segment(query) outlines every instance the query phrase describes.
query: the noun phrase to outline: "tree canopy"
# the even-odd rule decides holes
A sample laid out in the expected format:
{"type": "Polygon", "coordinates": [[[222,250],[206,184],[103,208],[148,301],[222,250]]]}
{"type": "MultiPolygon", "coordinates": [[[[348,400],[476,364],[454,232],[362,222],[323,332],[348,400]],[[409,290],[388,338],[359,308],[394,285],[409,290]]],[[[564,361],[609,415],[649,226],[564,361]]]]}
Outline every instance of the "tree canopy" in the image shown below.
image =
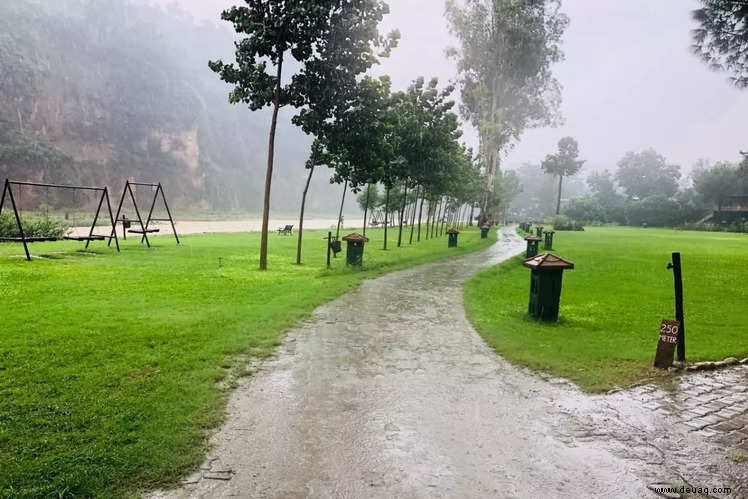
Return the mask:
{"type": "Polygon", "coordinates": [[[678,180],[681,176],[679,166],[667,164],[666,159],[652,148],[639,152],[629,152],[618,162],[615,177],[618,183],[629,198],[637,198],[642,199],[655,194],[672,197],[678,189],[678,180]]]}
{"type": "Polygon", "coordinates": [[[386,55],[399,36],[395,31],[387,39],[379,34],[378,25],[388,10],[387,4],[379,0],[245,0],[246,6],[235,6],[221,13],[222,19],[231,22],[236,32],[244,36],[235,43],[235,62],[227,64],[219,60],[209,62],[210,69],[219,74],[220,78],[235,86],[228,96],[231,103],[246,103],[253,111],[271,105],[273,109],[269,135],[260,252],[260,269],[267,269],[268,224],[277,117],[280,106],[290,105],[302,110],[293,117],[293,122],[301,127],[306,133],[317,134],[324,123],[342,109],[349,107],[357,86],[357,77],[376,63],[378,55],[386,55]],[[283,79],[284,61],[290,56],[296,63],[290,65],[296,72],[289,78],[283,79]]]}
{"type": "Polygon", "coordinates": [[[729,196],[746,195],[741,184],[739,165],[733,163],[723,162],[717,164],[710,168],[698,168],[693,173],[693,180],[694,188],[707,202],[715,204],[717,209],[721,210],[723,204],[729,196]]]}
{"type": "Polygon", "coordinates": [[[459,46],[449,52],[458,62],[459,82],[462,102],[461,113],[478,131],[481,158],[485,172],[484,196],[482,210],[486,208],[487,194],[494,186],[494,177],[499,167],[500,153],[512,145],[527,128],[550,125],[559,121],[560,86],[551,73],[551,65],[563,59],[560,41],[569,19],[560,12],[560,2],[556,0],[517,1],[513,0],[448,0],[446,10],[451,32],[457,37],[459,46]]]}
{"type": "Polygon", "coordinates": [[[699,24],[698,28],[693,30],[693,49],[696,54],[713,69],[730,72],[733,83],[740,87],[748,87],[748,0],[701,0],[702,7],[692,12],[693,19],[699,24]]]}
{"type": "Polygon", "coordinates": [[[564,137],[558,141],[558,152],[555,154],[548,154],[541,164],[541,167],[545,173],[555,175],[559,177],[557,201],[556,206],[556,214],[558,215],[560,211],[561,193],[563,177],[575,175],[581,168],[584,162],[583,160],[578,160],[578,143],[573,137],[564,137]]]}

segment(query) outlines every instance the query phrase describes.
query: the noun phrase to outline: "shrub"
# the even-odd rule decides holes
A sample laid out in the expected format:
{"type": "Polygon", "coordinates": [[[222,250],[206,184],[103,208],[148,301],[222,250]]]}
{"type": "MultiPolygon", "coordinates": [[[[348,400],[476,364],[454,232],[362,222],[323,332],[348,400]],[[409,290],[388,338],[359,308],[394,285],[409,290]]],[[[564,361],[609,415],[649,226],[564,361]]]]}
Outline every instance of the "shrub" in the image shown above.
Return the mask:
{"type": "Polygon", "coordinates": [[[583,224],[580,222],[572,220],[566,215],[558,215],[551,218],[550,222],[553,226],[553,231],[583,231],[584,229],[583,224]]]}
{"type": "MultiPolygon", "coordinates": [[[[22,220],[25,235],[28,237],[41,237],[60,238],[64,236],[68,229],[68,225],[63,222],[56,220],[45,214],[39,217],[22,220]]],[[[0,237],[20,237],[20,232],[17,226],[14,215],[9,213],[4,213],[0,215],[0,237]]]]}

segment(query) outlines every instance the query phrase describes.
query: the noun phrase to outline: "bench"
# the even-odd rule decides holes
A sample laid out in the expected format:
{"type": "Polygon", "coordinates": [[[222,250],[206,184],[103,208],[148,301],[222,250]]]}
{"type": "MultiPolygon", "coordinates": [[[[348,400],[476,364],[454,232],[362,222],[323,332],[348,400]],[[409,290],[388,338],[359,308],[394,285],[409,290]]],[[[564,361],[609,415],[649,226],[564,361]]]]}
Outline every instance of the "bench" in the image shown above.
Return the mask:
{"type": "Polygon", "coordinates": [[[277,229],[278,234],[288,235],[292,235],[292,231],[293,225],[284,225],[286,226],[277,229]]]}

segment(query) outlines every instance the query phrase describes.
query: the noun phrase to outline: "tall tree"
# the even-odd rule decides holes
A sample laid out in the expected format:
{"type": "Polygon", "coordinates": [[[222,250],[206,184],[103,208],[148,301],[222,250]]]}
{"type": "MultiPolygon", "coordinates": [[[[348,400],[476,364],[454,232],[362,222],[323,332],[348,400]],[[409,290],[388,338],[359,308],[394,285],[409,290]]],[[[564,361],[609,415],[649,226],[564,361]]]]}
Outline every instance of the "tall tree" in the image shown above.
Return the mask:
{"type": "Polygon", "coordinates": [[[736,86],[743,87],[748,86],[748,0],[701,0],[702,7],[692,12],[693,18],[700,26],[692,31],[694,42],[692,46],[693,51],[713,69],[726,71],[732,74],[731,79],[736,86]]]}
{"type": "Polygon", "coordinates": [[[624,196],[620,194],[617,188],[612,174],[607,170],[600,172],[593,172],[587,177],[586,182],[592,192],[592,198],[602,210],[602,217],[599,221],[606,222],[626,223],[624,211],[626,200],[624,196]]]}
{"type": "MultiPolygon", "coordinates": [[[[231,103],[244,102],[254,111],[271,105],[272,111],[268,145],[259,269],[267,269],[268,223],[278,109],[286,104],[302,109],[292,120],[308,133],[314,133],[323,122],[335,113],[336,108],[348,106],[351,92],[356,86],[357,75],[363,73],[377,61],[377,48],[382,47],[386,52],[389,47],[387,40],[378,34],[378,24],[388,11],[387,5],[380,0],[244,0],[247,6],[234,6],[222,13],[222,19],[231,22],[236,32],[245,36],[236,42],[235,63],[227,64],[219,60],[209,62],[210,69],[219,74],[220,78],[235,86],[228,96],[231,103]],[[283,74],[284,61],[297,72],[289,78],[283,74]]],[[[393,33],[390,39],[396,39],[397,35],[393,33]]]]}
{"type": "Polygon", "coordinates": [[[551,73],[552,64],[563,59],[563,54],[560,48],[560,39],[568,23],[568,18],[560,12],[560,0],[467,0],[463,1],[447,0],[446,12],[451,31],[459,40],[459,47],[448,52],[457,59],[462,102],[461,113],[478,131],[485,182],[481,208],[484,216],[489,193],[493,188],[495,175],[499,169],[500,153],[512,145],[527,128],[551,125],[559,121],[560,86],[551,73]]]}
{"type": "Polygon", "coordinates": [[[693,173],[693,188],[703,197],[705,201],[715,204],[720,211],[723,204],[729,196],[742,194],[739,176],[739,170],[738,165],[724,162],[719,163],[708,169],[698,168],[693,173]]]}
{"type": "Polygon", "coordinates": [[[541,164],[541,167],[545,173],[558,176],[558,189],[555,215],[560,214],[560,208],[563,176],[574,176],[581,168],[584,162],[583,160],[578,160],[578,143],[573,137],[564,137],[558,141],[558,152],[555,154],[548,154],[541,164]]]}
{"type": "Polygon", "coordinates": [[[679,166],[667,164],[666,159],[652,148],[638,153],[628,152],[617,164],[615,178],[628,197],[642,199],[657,194],[672,197],[678,190],[678,180],[681,176],[679,166]]]}

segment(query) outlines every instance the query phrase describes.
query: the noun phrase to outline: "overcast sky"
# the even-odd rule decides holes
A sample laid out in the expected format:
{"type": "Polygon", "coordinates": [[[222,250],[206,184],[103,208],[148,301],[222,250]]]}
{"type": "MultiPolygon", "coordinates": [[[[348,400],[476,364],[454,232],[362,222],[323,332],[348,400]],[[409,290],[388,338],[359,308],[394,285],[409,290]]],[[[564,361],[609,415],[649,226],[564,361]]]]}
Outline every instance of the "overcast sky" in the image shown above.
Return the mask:
{"type": "MultiPolygon", "coordinates": [[[[566,122],[561,128],[528,130],[504,160],[505,166],[517,166],[527,161],[538,162],[548,153],[554,151],[559,138],[570,135],[578,139],[581,157],[587,160],[585,169],[614,169],[617,161],[627,152],[653,147],[673,163],[688,169],[699,157],[711,160],[737,160],[741,149],[748,150],[748,90],[740,91],[729,85],[726,74],[712,72],[690,52],[692,22],[689,14],[699,3],[695,0],[563,0],[563,10],[571,20],[562,43],[567,58],[553,69],[563,88],[562,113],[566,122]]],[[[386,20],[382,31],[398,28],[401,32],[400,47],[374,72],[391,75],[395,89],[405,88],[417,76],[437,76],[444,82],[455,77],[454,62],[444,56],[445,48],[452,43],[443,14],[444,2],[440,0],[389,0],[391,13],[386,20]]],[[[230,0],[182,0],[177,3],[200,19],[218,19],[223,7],[241,3],[230,0]]],[[[474,133],[467,131],[466,139],[474,142],[474,133]]],[[[170,0],[153,0],[164,4],[170,0]]]]}

